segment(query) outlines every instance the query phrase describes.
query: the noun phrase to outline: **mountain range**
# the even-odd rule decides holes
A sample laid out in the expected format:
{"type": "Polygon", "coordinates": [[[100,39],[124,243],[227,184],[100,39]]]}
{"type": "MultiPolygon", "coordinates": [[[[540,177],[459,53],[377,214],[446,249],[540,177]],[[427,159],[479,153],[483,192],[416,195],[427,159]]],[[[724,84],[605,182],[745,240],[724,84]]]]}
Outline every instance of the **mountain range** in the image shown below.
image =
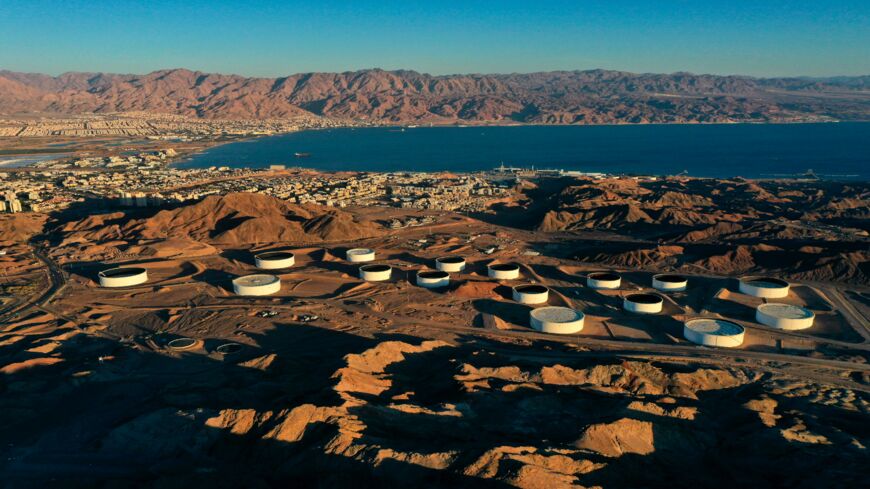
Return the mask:
{"type": "Polygon", "coordinates": [[[819,78],[756,78],[741,76],[696,75],[691,73],[645,74],[600,70],[485,75],[481,74],[435,76],[411,71],[387,71],[376,69],[337,73],[306,73],[277,78],[256,78],[174,69],[139,75],[70,72],[58,76],[0,71],[0,114],[42,113],[67,114],[132,112],[137,111],[215,119],[251,119],[284,118],[310,115],[381,122],[428,123],[482,122],[556,124],[765,122],[790,122],[816,120],[870,120],[870,76],[819,78]]]}

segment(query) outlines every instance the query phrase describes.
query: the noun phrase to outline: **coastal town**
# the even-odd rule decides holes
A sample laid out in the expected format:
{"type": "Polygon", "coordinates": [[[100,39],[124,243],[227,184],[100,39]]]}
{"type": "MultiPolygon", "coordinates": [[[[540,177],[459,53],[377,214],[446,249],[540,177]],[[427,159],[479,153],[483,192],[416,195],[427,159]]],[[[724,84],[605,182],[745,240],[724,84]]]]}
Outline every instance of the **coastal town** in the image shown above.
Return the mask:
{"type": "Polygon", "coordinates": [[[399,172],[393,173],[352,172],[329,174],[301,168],[284,168],[283,164],[261,169],[221,167],[198,169],[180,169],[167,164],[177,155],[173,149],[123,156],[75,158],[42,161],[29,168],[11,168],[0,172],[0,183],[3,189],[0,212],[51,212],[88,199],[101,202],[107,206],[132,207],[154,207],[200,200],[206,196],[236,192],[253,192],[277,197],[292,203],[340,207],[380,205],[407,208],[439,210],[484,211],[490,202],[509,195],[520,175],[507,169],[462,175],[399,172]]]}
{"type": "Polygon", "coordinates": [[[63,138],[137,137],[155,140],[182,141],[213,140],[217,138],[231,138],[270,135],[308,129],[338,127],[354,127],[366,124],[357,121],[311,116],[277,119],[203,119],[170,114],[127,112],[116,114],[78,114],[61,116],[55,115],[0,118],[0,137],[36,138],[41,137],[63,138]]]}

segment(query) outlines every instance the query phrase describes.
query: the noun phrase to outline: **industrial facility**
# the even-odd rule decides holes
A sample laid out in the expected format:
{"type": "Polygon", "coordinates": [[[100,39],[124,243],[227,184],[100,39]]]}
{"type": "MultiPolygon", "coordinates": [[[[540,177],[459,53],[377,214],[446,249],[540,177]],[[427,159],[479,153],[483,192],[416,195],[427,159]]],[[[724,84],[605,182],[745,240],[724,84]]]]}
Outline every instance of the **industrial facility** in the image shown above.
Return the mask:
{"type": "Polygon", "coordinates": [[[110,288],[124,287],[144,284],[148,280],[147,269],[139,267],[122,267],[120,268],[112,268],[99,272],[98,276],[100,286],[110,288]]]}
{"type": "Polygon", "coordinates": [[[355,263],[366,262],[370,262],[375,260],[375,251],[371,249],[365,248],[356,248],[346,251],[346,257],[347,261],[355,263]]]}
{"type": "Polygon", "coordinates": [[[683,335],[687,340],[700,345],[706,346],[729,347],[736,347],[742,345],[744,338],[745,328],[735,323],[721,319],[711,318],[698,318],[689,320],[684,323],[684,328],[683,335]]]}
{"type": "Polygon", "coordinates": [[[275,294],[281,290],[281,282],[279,278],[273,275],[263,274],[255,274],[236,278],[232,282],[234,291],[237,295],[246,296],[262,296],[275,294]]]}
{"type": "Polygon", "coordinates": [[[514,301],[523,304],[538,304],[547,303],[549,296],[549,288],[541,285],[519,285],[512,288],[512,296],[514,301]]]}
{"type": "MultiPolygon", "coordinates": [[[[672,302],[676,308],[686,310],[682,304],[684,294],[676,294],[670,300],[668,293],[687,292],[690,279],[687,275],[667,273],[649,274],[644,285],[628,277],[625,284],[618,270],[591,271],[577,276],[588,288],[604,291],[614,291],[625,312],[641,315],[661,314],[665,309],[665,300],[672,302]]],[[[577,291],[569,296],[558,295],[560,301],[567,300],[565,306],[548,306],[551,290],[532,269],[530,283],[511,284],[511,298],[515,303],[529,306],[529,326],[542,333],[563,334],[577,334],[583,330],[586,320],[583,306],[576,306],[575,300],[590,305],[594,303],[577,291]]],[[[759,324],[778,330],[801,330],[812,327],[816,314],[802,305],[767,303],[766,299],[789,295],[789,283],[776,278],[751,276],[739,279],[740,293],[766,300],[756,308],[755,318],[759,324]]],[[[705,346],[733,348],[743,345],[745,330],[739,323],[719,317],[702,317],[686,320],[683,324],[683,336],[690,342],[705,346]]],[[[445,255],[430,259],[434,269],[417,270],[411,282],[422,288],[435,289],[449,287],[456,278],[452,275],[466,271],[467,258],[459,255],[445,255]]],[[[358,263],[358,277],[365,282],[384,282],[392,279],[394,266],[380,262],[374,263],[376,252],[369,248],[351,248],[346,251],[346,261],[358,263]]],[[[282,279],[275,275],[255,273],[236,277],[232,282],[234,292],[240,296],[266,296],[280,293],[282,279]]],[[[145,283],[148,279],[147,269],[139,267],[110,268],[99,273],[99,282],[102,287],[123,287],[145,283]]],[[[283,270],[295,266],[295,253],[283,250],[271,250],[253,254],[256,266],[260,270],[283,270]]],[[[486,266],[488,278],[499,281],[514,281],[523,277],[521,262],[493,262],[486,266]]],[[[637,328],[634,334],[645,334],[645,328],[654,328],[658,323],[650,319],[639,323],[626,322],[622,327],[637,328]]],[[[236,347],[227,346],[216,353],[227,354],[236,347]]],[[[599,313],[590,327],[598,328],[599,313]]]]}
{"type": "Polygon", "coordinates": [[[510,263],[508,264],[490,264],[487,269],[488,273],[488,277],[500,280],[510,280],[520,278],[520,266],[510,263]]]}
{"type": "Polygon", "coordinates": [[[782,298],[787,296],[789,292],[790,284],[782,280],[769,277],[744,277],[739,280],[739,290],[741,293],[755,297],[768,299],[775,298],[782,298]]]}
{"type": "Polygon", "coordinates": [[[688,281],[687,277],[681,275],[669,274],[660,274],[653,276],[652,283],[653,288],[663,292],[673,292],[684,291],[687,289],[688,281]]]}
{"type": "Polygon", "coordinates": [[[435,261],[436,269],[445,272],[463,272],[467,264],[465,258],[458,256],[447,256],[438,258],[435,261]]]}
{"type": "Polygon", "coordinates": [[[359,267],[359,277],[363,280],[368,282],[385,281],[391,279],[392,269],[389,265],[375,264],[365,265],[359,267]]]}
{"type": "Polygon", "coordinates": [[[625,296],[623,300],[623,308],[627,311],[640,314],[655,314],[662,311],[663,303],[663,298],[659,295],[647,293],[636,293],[625,296]]]}
{"type": "Polygon", "coordinates": [[[295,263],[295,257],[294,253],[281,251],[274,251],[257,254],[255,257],[255,263],[257,268],[267,270],[291,268],[295,263]]]}
{"type": "Polygon", "coordinates": [[[450,275],[445,271],[436,270],[438,271],[419,271],[416,276],[416,281],[417,285],[427,288],[436,288],[445,287],[450,284],[450,275]]]}
{"type": "Polygon", "coordinates": [[[598,272],[587,275],[587,286],[594,289],[610,290],[619,288],[621,284],[621,276],[612,272],[598,272]]]}
{"type": "Polygon", "coordinates": [[[533,329],[546,333],[557,334],[574,334],[579,332],[583,329],[585,316],[582,312],[566,307],[549,306],[533,309],[530,313],[530,323],[533,329]]]}
{"type": "Polygon", "coordinates": [[[181,351],[193,349],[198,343],[198,341],[192,338],[182,337],[180,338],[176,338],[172,340],[167,343],[167,347],[173,350],[181,351]]]}
{"type": "Polygon", "coordinates": [[[815,314],[806,308],[794,305],[774,303],[765,303],[759,305],[756,310],[756,319],[759,323],[773,328],[785,330],[799,330],[806,329],[812,326],[815,318],[815,314]]]}

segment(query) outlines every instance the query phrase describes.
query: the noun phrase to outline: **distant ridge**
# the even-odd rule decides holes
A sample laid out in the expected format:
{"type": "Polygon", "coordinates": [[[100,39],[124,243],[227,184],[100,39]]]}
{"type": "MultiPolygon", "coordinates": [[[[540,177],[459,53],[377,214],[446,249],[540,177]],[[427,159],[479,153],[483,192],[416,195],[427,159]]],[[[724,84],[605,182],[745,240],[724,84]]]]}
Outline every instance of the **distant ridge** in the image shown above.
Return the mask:
{"type": "Polygon", "coordinates": [[[765,78],[689,74],[638,74],[608,70],[564,71],[518,74],[433,76],[405,70],[389,71],[374,69],[340,73],[306,73],[277,78],[253,78],[171,69],[140,75],[96,73],[67,73],[57,76],[0,71],[0,114],[39,112],[69,114],[141,111],[218,119],[259,119],[315,115],[343,119],[362,119],[383,122],[506,122],[553,124],[668,123],[715,122],[788,122],[812,120],[870,120],[870,76],[817,78],[765,78]]]}

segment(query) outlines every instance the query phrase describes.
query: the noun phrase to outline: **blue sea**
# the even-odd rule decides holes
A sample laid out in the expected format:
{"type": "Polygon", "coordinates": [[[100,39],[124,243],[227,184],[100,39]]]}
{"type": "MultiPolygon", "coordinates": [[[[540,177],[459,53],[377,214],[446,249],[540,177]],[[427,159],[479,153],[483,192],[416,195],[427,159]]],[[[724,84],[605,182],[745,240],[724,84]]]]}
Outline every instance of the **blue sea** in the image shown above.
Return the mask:
{"type": "Polygon", "coordinates": [[[207,150],[176,166],[183,168],[199,168],[212,166],[257,167],[280,164],[332,171],[445,171],[458,172],[490,169],[500,165],[625,174],[670,175],[685,172],[690,176],[764,178],[794,176],[811,169],[818,175],[829,178],[870,180],[870,123],[820,123],[813,124],[637,125],[601,126],[552,126],[372,128],[349,128],[305,131],[221,145],[207,150]],[[310,153],[310,157],[296,158],[293,153],[310,153]]]}

